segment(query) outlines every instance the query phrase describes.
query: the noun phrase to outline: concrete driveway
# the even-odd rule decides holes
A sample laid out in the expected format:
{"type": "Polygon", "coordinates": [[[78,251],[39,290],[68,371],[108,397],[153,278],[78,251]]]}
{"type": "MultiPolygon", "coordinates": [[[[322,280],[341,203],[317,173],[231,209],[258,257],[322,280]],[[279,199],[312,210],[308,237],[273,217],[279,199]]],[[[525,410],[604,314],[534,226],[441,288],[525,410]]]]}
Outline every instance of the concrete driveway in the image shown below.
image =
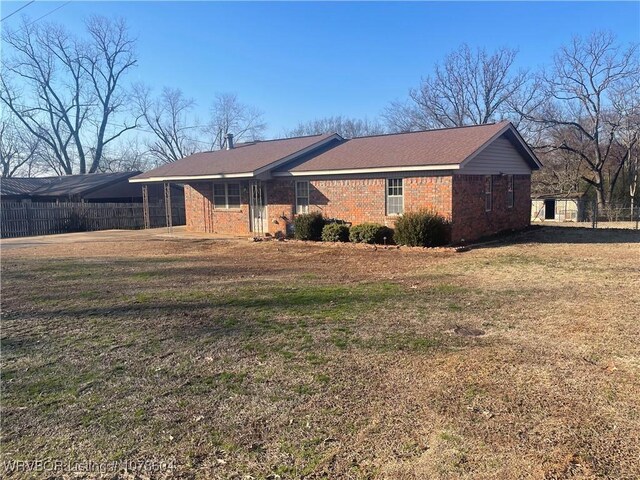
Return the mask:
{"type": "Polygon", "coordinates": [[[3,239],[0,239],[0,250],[16,249],[21,248],[34,247],[46,245],[69,244],[107,242],[132,241],[154,238],[206,238],[210,239],[221,238],[239,238],[226,236],[207,234],[190,233],[186,231],[184,225],[179,227],[173,227],[171,232],[166,228],[160,228],[144,230],[110,230],[62,234],[3,239]]]}

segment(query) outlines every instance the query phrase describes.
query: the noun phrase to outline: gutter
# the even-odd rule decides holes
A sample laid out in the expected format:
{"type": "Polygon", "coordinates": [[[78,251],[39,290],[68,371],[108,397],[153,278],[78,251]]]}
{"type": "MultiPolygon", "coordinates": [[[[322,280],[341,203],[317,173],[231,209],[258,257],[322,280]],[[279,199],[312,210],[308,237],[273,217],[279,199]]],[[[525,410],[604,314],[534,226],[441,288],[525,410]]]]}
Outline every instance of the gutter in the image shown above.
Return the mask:
{"type": "Polygon", "coordinates": [[[139,179],[135,178],[129,178],[129,183],[152,183],[156,182],[181,181],[189,181],[221,179],[248,178],[254,177],[253,172],[247,172],[243,173],[221,174],[203,175],[181,176],[151,177],[139,179]]]}
{"type": "Polygon", "coordinates": [[[406,172],[427,171],[432,171],[455,170],[461,169],[459,164],[449,164],[446,165],[412,166],[362,168],[352,169],[330,170],[291,171],[275,172],[271,175],[275,177],[306,176],[339,175],[361,174],[380,173],[406,172]]]}

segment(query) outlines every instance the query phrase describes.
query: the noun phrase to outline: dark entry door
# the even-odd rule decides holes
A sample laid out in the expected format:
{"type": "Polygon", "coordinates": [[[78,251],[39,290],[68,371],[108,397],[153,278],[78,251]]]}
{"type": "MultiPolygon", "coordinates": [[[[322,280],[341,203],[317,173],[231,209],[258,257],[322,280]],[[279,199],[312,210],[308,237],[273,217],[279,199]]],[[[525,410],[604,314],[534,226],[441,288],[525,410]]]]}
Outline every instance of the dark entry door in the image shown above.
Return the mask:
{"type": "Polygon", "coordinates": [[[549,200],[545,200],[544,204],[545,208],[545,214],[544,216],[545,220],[554,220],[555,218],[556,203],[555,199],[547,199],[549,200]]]}

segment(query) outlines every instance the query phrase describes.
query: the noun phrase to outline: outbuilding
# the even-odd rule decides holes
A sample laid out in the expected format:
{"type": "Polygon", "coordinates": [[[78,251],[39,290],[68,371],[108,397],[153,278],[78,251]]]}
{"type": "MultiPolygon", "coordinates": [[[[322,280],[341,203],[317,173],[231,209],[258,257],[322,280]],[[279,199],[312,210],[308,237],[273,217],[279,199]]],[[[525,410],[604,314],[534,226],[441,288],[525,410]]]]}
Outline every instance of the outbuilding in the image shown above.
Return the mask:
{"type": "Polygon", "coordinates": [[[575,222],[587,220],[586,203],[584,193],[570,193],[566,194],[545,194],[535,195],[532,197],[531,222],[575,222]]]}
{"type": "Polygon", "coordinates": [[[185,185],[186,224],[189,231],[244,235],[290,233],[295,215],[318,210],[326,217],[351,223],[376,222],[392,227],[396,219],[405,212],[428,208],[436,211],[451,220],[453,242],[467,241],[506,230],[520,229],[529,225],[531,205],[531,172],[541,167],[540,162],[510,121],[494,124],[362,137],[345,140],[338,133],[235,144],[231,136],[226,150],[198,153],[131,178],[130,182],[145,185],[178,182],[185,185]]]}

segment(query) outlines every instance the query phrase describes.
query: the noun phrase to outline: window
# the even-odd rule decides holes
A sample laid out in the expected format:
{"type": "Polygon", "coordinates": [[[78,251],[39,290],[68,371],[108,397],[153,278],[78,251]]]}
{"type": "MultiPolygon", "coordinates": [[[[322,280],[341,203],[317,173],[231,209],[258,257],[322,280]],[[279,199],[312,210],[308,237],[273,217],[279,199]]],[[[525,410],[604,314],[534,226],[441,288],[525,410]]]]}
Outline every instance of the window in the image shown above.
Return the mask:
{"type": "Polygon", "coordinates": [[[514,204],[514,182],[513,175],[507,175],[507,208],[513,208],[514,204]]]}
{"type": "Polygon", "coordinates": [[[488,175],[490,176],[485,176],[484,192],[485,200],[485,211],[490,212],[492,209],[492,176],[488,175]]]}
{"type": "Polygon", "coordinates": [[[239,209],[241,204],[240,195],[240,184],[226,184],[227,190],[227,208],[232,208],[239,209]]]}
{"type": "Polygon", "coordinates": [[[296,184],[296,214],[301,214],[308,213],[309,209],[309,181],[297,181],[296,184]]]}
{"type": "Polygon", "coordinates": [[[238,184],[214,183],[213,190],[214,208],[219,209],[240,209],[240,185],[238,184]]]}
{"type": "Polygon", "coordinates": [[[403,181],[400,177],[399,179],[387,179],[386,198],[386,203],[387,215],[398,215],[403,213],[403,207],[404,203],[403,198],[403,181]]]}

